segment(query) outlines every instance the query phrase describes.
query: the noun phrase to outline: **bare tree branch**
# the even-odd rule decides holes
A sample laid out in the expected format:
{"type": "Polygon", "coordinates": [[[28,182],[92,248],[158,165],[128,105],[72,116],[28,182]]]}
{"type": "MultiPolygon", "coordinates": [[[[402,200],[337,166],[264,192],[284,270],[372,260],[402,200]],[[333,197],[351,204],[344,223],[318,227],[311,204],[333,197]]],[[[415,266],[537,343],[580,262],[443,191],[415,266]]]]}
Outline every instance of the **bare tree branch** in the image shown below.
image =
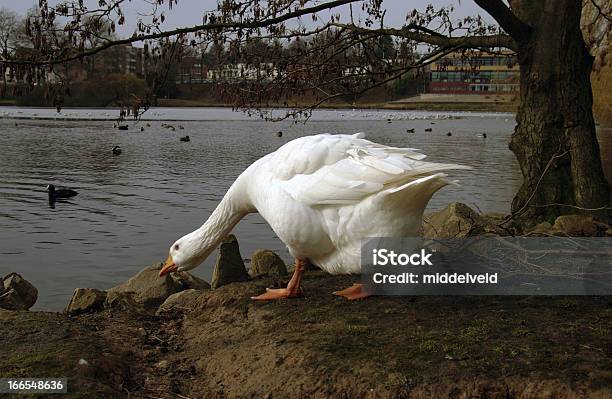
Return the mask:
{"type": "Polygon", "coordinates": [[[149,34],[142,34],[133,36],[129,38],[114,40],[110,41],[100,46],[89,49],[68,57],[43,60],[0,60],[0,64],[19,65],[36,65],[40,66],[49,65],[54,65],[69,62],[93,55],[115,46],[150,40],[160,39],[204,31],[222,31],[244,29],[252,29],[263,28],[279,24],[283,22],[303,16],[316,13],[324,10],[331,9],[361,0],[334,0],[310,7],[300,9],[272,18],[250,22],[232,22],[210,23],[181,28],[149,34]]]}
{"type": "Polygon", "coordinates": [[[357,32],[394,36],[416,41],[446,48],[454,47],[459,49],[463,48],[504,47],[517,51],[517,43],[509,36],[504,34],[472,36],[449,37],[436,32],[428,33],[421,32],[424,28],[407,25],[401,29],[391,28],[380,28],[374,29],[366,28],[350,24],[333,24],[337,27],[348,29],[357,32]]]}
{"type": "Polygon", "coordinates": [[[531,28],[517,17],[501,0],[474,0],[476,4],[477,4],[486,11],[497,21],[504,31],[508,33],[512,38],[518,42],[525,40],[529,36],[531,28]]]}

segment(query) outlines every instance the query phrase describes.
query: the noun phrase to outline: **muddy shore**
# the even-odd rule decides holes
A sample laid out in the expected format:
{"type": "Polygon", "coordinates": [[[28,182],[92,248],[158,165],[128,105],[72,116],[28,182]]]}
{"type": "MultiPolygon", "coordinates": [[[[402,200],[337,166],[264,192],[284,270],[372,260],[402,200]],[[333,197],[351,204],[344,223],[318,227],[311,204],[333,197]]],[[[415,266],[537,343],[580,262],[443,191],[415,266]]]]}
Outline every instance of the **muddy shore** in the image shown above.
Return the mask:
{"type": "Polygon", "coordinates": [[[612,297],[373,297],[363,301],[350,302],[330,295],[332,291],[350,284],[356,278],[331,276],[319,271],[308,271],[303,283],[305,298],[255,304],[249,297],[278,282],[268,278],[227,285],[214,290],[202,290],[168,312],[142,308],[108,308],[95,313],[72,316],[62,313],[15,311],[0,311],[0,346],[4,349],[0,361],[0,374],[4,377],[44,376],[68,377],[69,398],[88,398],[96,391],[97,397],[170,398],[264,397],[271,398],[308,397],[356,398],[395,397],[428,398],[450,397],[501,398],[607,398],[612,394],[612,346],[610,330],[612,326],[612,297]],[[84,358],[89,365],[84,368],[77,364],[84,358]]]}

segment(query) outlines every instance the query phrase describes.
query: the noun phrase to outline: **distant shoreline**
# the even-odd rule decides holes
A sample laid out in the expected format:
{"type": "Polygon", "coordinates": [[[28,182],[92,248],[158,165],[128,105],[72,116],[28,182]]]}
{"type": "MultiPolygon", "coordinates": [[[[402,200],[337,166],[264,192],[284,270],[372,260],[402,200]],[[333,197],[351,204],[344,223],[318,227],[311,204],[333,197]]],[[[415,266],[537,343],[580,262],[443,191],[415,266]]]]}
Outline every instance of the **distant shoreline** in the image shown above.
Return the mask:
{"type": "MultiPolygon", "coordinates": [[[[332,110],[336,109],[389,110],[439,111],[450,112],[494,112],[515,113],[517,109],[517,105],[513,103],[473,102],[412,102],[408,103],[388,102],[382,103],[360,103],[356,104],[344,103],[337,103],[321,105],[317,109],[327,109],[332,110]]],[[[207,108],[233,108],[232,104],[196,100],[178,99],[158,99],[158,103],[154,108],[158,107],[179,108],[194,108],[198,107],[207,108]]],[[[39,107],[23,105],[17,105],[15,101],[7,100],[0,100],[0,106],[40,108],[39,107]]],[[[300,103],[293,106],[273,105],[274,108],[286,109],[293,108],[304,107],[308,105],[307,103],[300,103]]],[[[105,107],[71,106],[64,109],[81,108],[101,109],[108,108],[114,108],[113,106],[105,107]]]]}
{"type": "MultiPolygon", "coordinates": [[[[366,109],[371,110],[375,109],[386,110],[408,110],[429,111],[466,112],[516,112],[518,106],[513,103],[496,103],[484,102],[423,102],[401,103],[396,102],[370,103],[359,103],[355,104],[347,103],[339,103],[325,104],[318,107],[320,109],[366,109]]],[[[157,106],[164,107],[223,107],[232,108],[231,104],[209,102],[196,100],[176,99],[158,99],[157,106]]],[[[277,105],[273,105],[274,108],[293,108],[304,107],[308,105],[307,103],[298,103],[291,106],[277,105]]]]}

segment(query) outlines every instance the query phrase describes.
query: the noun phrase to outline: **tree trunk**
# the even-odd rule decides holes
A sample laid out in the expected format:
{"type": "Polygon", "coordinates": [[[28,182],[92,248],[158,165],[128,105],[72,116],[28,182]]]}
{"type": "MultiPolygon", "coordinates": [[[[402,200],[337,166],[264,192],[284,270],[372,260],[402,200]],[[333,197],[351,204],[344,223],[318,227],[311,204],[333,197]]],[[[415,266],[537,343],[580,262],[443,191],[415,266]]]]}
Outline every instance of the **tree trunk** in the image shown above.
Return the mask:
{"type": "Polygon", "coordinates": [[[519,50],[521,102],[517,115],[517,124],[509,146],[517,158],[523,175],[524,181],[512,203],[512,211],[529,224],[545,220],[552,221],[560,214],[587,212],[604,219],[608,219],[609,211],[591,211],[610,205],[610,187],[603,174],[592,109],[592,95],[590,81],[592,58],[586,48],[580,29],[581,1],[577,0],[512,1],[513,10],[520,19],[532,27],[527,38],[519,42],[519,50]]]}

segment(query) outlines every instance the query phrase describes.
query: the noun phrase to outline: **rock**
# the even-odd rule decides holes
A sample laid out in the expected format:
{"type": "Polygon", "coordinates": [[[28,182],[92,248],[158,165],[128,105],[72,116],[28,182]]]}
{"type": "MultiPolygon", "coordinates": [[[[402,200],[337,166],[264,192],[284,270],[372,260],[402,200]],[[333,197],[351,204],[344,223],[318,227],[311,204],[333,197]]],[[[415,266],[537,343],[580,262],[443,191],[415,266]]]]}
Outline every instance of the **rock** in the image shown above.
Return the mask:
{"type": "Polygon", "coordinates": [[[69,314],[76,314],[92,312],[99,310],[103,307],[107,295],[105,291],[89,288],[76,288],[69,303],[65,308],[65,312],[69,314]]]}
{"type": "Polygon", "coordinates": [[[252,277],[263,275],[275,276],[278,277],[287,275],[287,269],[284,262],[277,254],[270,250],[256,250],[251,256],[251,264],[250,273],[252,277]]]}
{"type": "Polygon", "coordinates": [[[202,290],[192,289],[188,289],[183,291],[173,294],[166,299],[159,307],[156,313],[158,315],[178,311],[183,311],[192,309],[195,301],[203,292],[202,290]]]}
{"type": "Polygon", "coordinates": [[[427,238],[462,238],[490,233],[497,235],[507,235],[508,233],[498,226],[502,222],[501,215],[496,214],[489,217],[481,215],[463,203],[451,203],[445,208],[424,217],[423,232],[423,236],[427,238]]]}
{"type": "Polygon", "coordinates": [[[212,288],[214,289],[233,282],[240,282],[249,280],[249,275],[245,268],[244,262],[241,256],[237,239],[234,235],[228,235],[220,246],[219,255],[216,261],[213,272],[211,284],[212,288]]]}
{"type": "Polygon", "coordinates": [[[32,307],[36,303],[38,291],[34,286],[18,274],[13,272],[5,276],[2,280],[2,284],[0,287],[0,308],[11,310],[26,310],[32,307]]]}
{"type": "Polygon", "coordinates": [[[606,224],[596,221],[591,216],[583,215],[562,215],[557,218],[552,228],[552,233],[556,235],[581,236],[589,237],[598,236],[604,236],[606,231],[611,227],[606,224]]]}
{"type": "Polygon", "coordinates": [[[210,289],[211,287],[209,283],[187,272],[175,272],[171,273],[171,277],[174,281],[174,282],[182,287],[182,290],[193,289],[199,290],[210,289]]]}
{"type": "Polygon", "coordinates": [[[202,280],[186,272],[182,272],[169,274],[159,277],[159,272],[163,264],[159,263],[145,268],[125,282],[108,290],[107,291],[107,305],[112,301],[120,300],[129,306],[129,298],[126,303],[125,298],[119,298],[117,294],[122,293],[133,293],[133,300],[147,308],[157,307],[167,299],[170,295],[183,290],[191,288],[207,288],[208,284],[202,280]]]}
{"type": "Polygon", "coordinates": [[[612,45],[612,33],[610,33],[610,28],[611,24],[609,18],[601,18],[612,13],[612,3],[604,1],[596,4],[589,2],[584,2],[581,18],[580,25],[586,45],[594,59],[593,65],[595,70],[599,69],[603,66],[608,64],[612,59],[612,55],[609,50],[612,45]]]}
{"type": "Polygon", "coordinates": [[[138,313],[145,313],[146,311],[145,307],[140,303],[135,300],[135,292],[126,292],[112,291],[108,290],[104,306],[108,308],[138,313]]]}
{"type": "Polygon", "coordinates": [[[526,232],[530,235],[541,236],[547,236],[551,235],[551,233],[552,225],[548,222],[543,222],[538,224],[526,232]]]}

